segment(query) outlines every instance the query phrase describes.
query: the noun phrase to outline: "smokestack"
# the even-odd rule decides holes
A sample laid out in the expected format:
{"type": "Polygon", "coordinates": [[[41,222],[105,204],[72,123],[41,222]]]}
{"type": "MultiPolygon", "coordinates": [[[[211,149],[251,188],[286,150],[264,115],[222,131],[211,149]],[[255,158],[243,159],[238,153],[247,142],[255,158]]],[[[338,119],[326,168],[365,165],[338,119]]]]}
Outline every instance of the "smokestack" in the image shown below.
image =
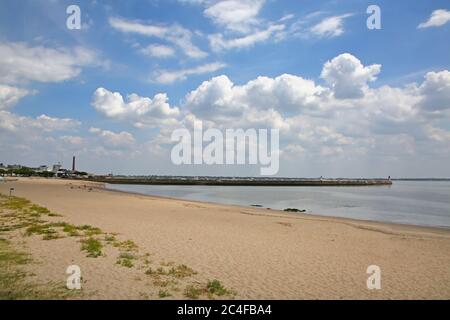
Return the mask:
{"type": "Polygon", "coordinates": [[[76,170],[76,158],[77,157],[73,156],[72,171],[73,172],[77,171],[76,170]]]}

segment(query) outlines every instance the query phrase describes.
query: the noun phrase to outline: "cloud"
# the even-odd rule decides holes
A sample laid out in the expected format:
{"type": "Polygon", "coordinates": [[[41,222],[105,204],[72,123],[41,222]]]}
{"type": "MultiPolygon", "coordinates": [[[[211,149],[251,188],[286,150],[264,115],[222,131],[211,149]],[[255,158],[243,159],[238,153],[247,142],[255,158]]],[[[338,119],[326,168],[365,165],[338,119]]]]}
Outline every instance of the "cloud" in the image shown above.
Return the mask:
{"type": "Polygon", "coordinates": [[[243,93],[243,100],[247,104],[255,103],[260,108],[268,109],[269,108],[274,108],[285,113],[296,114],[303,112],[308,109],[319,108],[318,102],[321,96],[326,90],[322,87],[315,84],[313,80],[308,80],[298,76],[288,74],[284,74],[274,78],[264,77],[261,76],[254,80],[249,81],[246,85],[242,86],[243,93]]]}
{"type": "Polygon", "coordinates": [[[96,65],[96,54],[91,50],[81,47],[77,47],[69,49],[63,48],[54,49],[41,46],[32,47],[22,42],[9,43],[4,41],[0,46],[0,82],[9,84],[24,83],[32,81],[39,82],[61,82],[78,76],[81,72],[82,67],[92,65],[96,65]]]}
{"type": "Polygon", "coordinates": [[[253,33],[242,37],[229,39],[224,39],[224,36],[221,34],[214,34],[209,36],[210,45],[213,50],[219,52],[223,50],[238,49],[247,47],[251,47],[257,43],[266,41],[270,38],[275,34],[284,30],[285,26],[281,24],[276,25],[272,25],[267,28],[268,29],[257,31],[253,33]]]}
{"type": "Polygon", "coordinates": [[[87,171],[92,169],[91,165],[97,161],[99,170],[104,171],[112,160],[116,160],[120,163],[127,159],[131,159],[141,152],[141,146],[137,147],[134,137],[126,131],[116,132],[94,128],[89,129],[90,135],[80,137],[81,123],[72,119],[55,118],[44,115],[35,118],[17,115],[6,111],[0,111],[0,149],[8,149],[8,153],[2,153],[3,162],[14,162],[21,158],[20,163],[24,165],[35,166],[39,164],[49,164],[67,160],[66,166],[70,165],[69,161],[74,153],[80,159],[79,167],[87,171]]]}
{"type": "Polygon", "coordinates": [[[19,88],[6,85],[1,85],[0,83],[0,110],[5,110],[10,108],[17,104],[19,100],[33,92],[26,89],[19,88]]]}
{"type": "Polygon", "coordinates": [[[140,22],[132,21],[120,18],[109,18],[109,24],[115,29],[124,33],[132,33],[150,37],[154,37],[170,42],[182,50],[186,56],[193,58],[202,58],[207,56],[208,54],[200,49],[192,43],[192,32],[176,24],[170,25],[159,25],[145,24],[140,22]]]}
{"type": "Polygon", "coordinates": [[[364,95],[363,90],[367,88],[367,83],[376,80],[376,75],[381,71],[381,65],[377,64],[367,66],[363,66],[360,60],[348,53],[344,53],[325,63],[322,71],[321,76],[332,88],[336,97],[340,99],[353,98],[359,98],[364,95]]]}
{"type": "Polygon", "coordinates": [[[219,62],[212,63],[206,64],[191,68],[171,71],[165,70],[160,70],[155,72],[154,81],[164,84],[170,84],[177,81],[181,81],[186,79],[190,75],[196,75],[210,73],[217,71],[226,67],[226,64],[219,62]]]}
{"type": "Polygon", "coordinates": [[[296,17],[295,16],[294,14],[287,14],[283,16],[277,21],[282,22],[284,22],[292,19],[296,17]]]}
{"type": "Polygon", "coordinates": [[[450,109],[450,72],[446,70],[439,72],[428,72],[425,77],[425,80],[422,84],[419,89],[422,99],[421,104],[420,102],[421,107],[428,111],[440,111],[450,109]]]}
{"type": "Polygon", "coordinates": [[[73,119],[67,118],[56,118],[48,116],[44,114],[37,117],[36,120],[35,124],[36,126],[41,128],[45,131],[61,131],[70,130],[75,128],[81,125],[82,124],[78,121],[73,119]]]}
{"type": "Polygon", "coordinates": [[[204,119],[219,119],[225,116],[235,118],[239,118],[246,106],[237,100],[241,95],[239,88],[236,88],[229,78],[224,75],[212,78],[211,80],[205,81],[197,88],[186,95],[185,102],[185,106],[194,114],[204,119]]]}
{"type": "Polygon", "coordinates": [[[79,136],[73,136],[65,135],[58,138],[65,143],[72,145],[82,145],[85,141],[86,140],[79,136]]]}
{"type": "Polygon", "coordinates": [[[319,97],[324,89],[315,85],[313,81],[307,80],[300,77],[285,74],[275,78],[260,77],[240,86],[233,83],[227,76],[223,75],[204,82],[196,89],[187,94],[185,99],[184,108],[200,118],[214,121],[223,125],[230,125],[234,126],[238,123],[245,127],[268,125],[272,127],[280,128],[288,126],[281,115],[297,114],[309,111],[318,107],[319,97]]]}
{"type": "Polygon", "coordinates": [[[89,130],[89,132],[96,135],[101,138],[106,145],[114,147],[128,147],[132,146],[135,142],[135,140],[132,134],[128,132],[124,131],[117,133],[113,132],[109,130],[103,130],[98,128],[92,127],[89,130]]]}
{"type": "Polygon", "coordinates": [[[443,26],[444,25],[450,21],[450,11],[448,10],[443,9],[439,9],[434,11],[433,11],[431,15],[427,21],[419,24],[417,28],[422,29],[424,28],[435,27],[443,26]]]}
{"type": "Polygon", "coordinates": [[[173,121],[180,113],[179,109],[175,107],[172,108],[169,104],[167,95],[160,93],[155,95],[153,99],[146,97],[141,97],[136,94],[131,94],[127,96],[127,102],[125,102],[121,94],[117,92],[112,92],[103,88],[98,88],[94,93],[92,100],[92,106],[99,112],[109,118],[130,121],[138,126],[147,125],[162,125],[163,123],[173,121]]]}
{"type": "Polygon", "coordinates": [[[344,28],[343,24],[345,19],[352,16],[352,14],[342,14],[344,15],[333,16],[325,18],[321,21],[315,25],[310,28],[310,33],[316,36],[323,38],[328,38],[340,36],[344,33],[344,28]]]}
{"type": "Polygon", "coordinates": [[[140,50],[140,52],[146,55],[157,58],[167,58],[172,57],[176,54],[173,48],[169,46],[156,44],[152,44],[140,50]]]}
{"type": "MultiPolygon", "coordinates": [[[[415,141],[424,138],[422,129],[425,122],[421,112],[433,105],[448,108],[450,89],[447,82],[448,70],[427,74],[422,84],[418,85],[411,84],[403,88],[384,86],[377,88],[370,88],[369,83],[375,80],[382,67],[376,64],[364,66],[359,59],[347,53],[338,56],[324,64],[322,75],[329,87],[317,85],[314,81],[294,75],[286,74],[275,77],[258,77],[241,85],[236,85],[225,75],[212,78],[187,94],[182,104],[182,109],[196,119],[207,121],[209,126],[224,128],[279,128],[285,144],[293,146],[299,145],[309,153],[319,155],[361,156],[373,152],[392,154],[394,149],[403,143],[408,145],[408,154],[416,152],[415,141]],[[430,104],[431,97],[439,102],[430,104]]],[[[446,136],[446,131],[442,129],[441,136],[446,136]]]]}
{"type": "Polygon", "coordinates": [[[252,28],[259,23],[259,19],[257,17],[261,9],[265,2],[265,0],[226,0],[214,2],[204,10],[204,15],[212,20],[216,24],[234,32],[247,33],[251,32],[252,28]]]}
{"type": "Polygon", "coordinates": [[[204,7],[204,16],[210,19],[216,25],[224,29],[219,32],[208,35],[210,46],[213,51],[219,52],[225,50],[237,49],[251,47],[259,42],[263,42],[272,37],[277,40],[284,36],[282,32],[286,26],[282,22],[292,19],[294,15],[285,15],[276,23],[269,22],[259,17],[260,12],[266,1],[264,0],[236,0],[202,1],[178,0],[183,3],[199,4],[204,7]]]}
{"type": "Polygon", "coordinates": [[[144,24],[137,22],[129,21],[124,19],[118,18],[109,18],[109,22],[111,26],[115,29],[125,33],[135,33],[151,37],[155,37],[162,38],[166,36],[169,31],[169,27],[163,26],[144,24]]]}
{"type": "Polygon", "coordinates": [[[56,118],[50,117],[44,114],[34,118],[23,116],[19,116],[13,113],[6,111],[0,111],[0,129],[13,132],[19,132],[23,134],[28,134],[32,130],[36,130],[41,132],[45,132],[62,131],[72,130],[76,128],[81,124],[79,121],[67,118],[56,118]]]}
{"type": "Polygon", "coordinates": [[[324,64],[321,76],[325,80],[323,85],[299,75],[285,74],[274,77],[257,77],[241,84],[234,83],[227,75],[213,77],[186,94],[180,102],[179,109],[168,105],[167,96],[163,95],[159,104],[156,97],[152,99],[139,97],[124,100],[121,95],[99,88],[94,95],[93,106],[109,118],[149,125],[160,130],[150,143],[158,146],[162,154],[170,145],[170,135],[173,130],[181,127],[192,128],[194,120],[202,120],[205,128],[215,127],[222,130],[232,128],[279,129],[283,161],[292,161],[298,167],[299,160],[313,167],[330,162],[348,165],[364,163],[364,159],[370,159],[370,163],[381,161],[391,165],[400,159],[409,161],[429,155],[432,150],[439,150],[439,157],[450,157],[448,124],[450,119],[449,107],[450,81],[448,70],[427,73],[422,82],[409,84],[402,87],[384,86],[370,87],[382,69],[379,64],[367,65],[348,52],[337,56],[324,64]],[[143,105],[162,104],[174,112],[163,112],[156,116],[143,105]],[[440,112],[438,117],[432,112],[440,112]]]}
{"type": "Polygon", "coordinates": [[[434,127],[431,125],[426,125],[425,129],[426,135],[427,135],[429,139],[434,140],[440,142],[450,142],[450,131],[442,130],[444,129],[434,127]]]}
{"type": "MultiPolygon", "coordinates": [[[[67,119],[55,118],[44,115],[34,118],[35,117],[20,116],[10,112],[0,110],[0,150],[8,150],[8,152],[2,152],[2,159],[4,162],[11,161],[18,161],[22,164],[35,166],[44,163],[56,153],[58,153],[56,142],[58,140],[57,136],[64,132],[70,132],[78,129],[80,125],[78,121],[71,119],[67,119]],[[43,161],[44,157],[47,160],[43,161]]],[[[63,146],[65,152],[75,145],[66,143],[61,144],[61,150],[63,146]]]]}

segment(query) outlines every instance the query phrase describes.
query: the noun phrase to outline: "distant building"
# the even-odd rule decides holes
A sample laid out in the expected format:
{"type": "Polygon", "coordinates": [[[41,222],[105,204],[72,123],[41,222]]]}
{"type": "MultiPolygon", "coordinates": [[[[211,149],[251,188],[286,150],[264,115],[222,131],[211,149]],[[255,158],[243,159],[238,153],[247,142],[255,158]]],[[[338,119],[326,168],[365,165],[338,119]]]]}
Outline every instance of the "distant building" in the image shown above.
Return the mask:
{"type": "Polygon", "coordinates": [[[56,177],[62,178],[64,177],[68,177],[69,175],[69,170],[65,169],[59,169],[56,173],[56,177]]]}
{"type": "Polygon", "coordinates": [[[52,173],[53,171],[56,175],[62,168],[62,166],[59,162],[58,164],[54,164],[53,166],[52,173]]]}
{"type": "Polygon", "coordinates": [[[46,165],[43,165],[39,166],[39,167],[35,169],[35,171],[40,173],[47,172],[49,171],[49,167],[46,165]]]}

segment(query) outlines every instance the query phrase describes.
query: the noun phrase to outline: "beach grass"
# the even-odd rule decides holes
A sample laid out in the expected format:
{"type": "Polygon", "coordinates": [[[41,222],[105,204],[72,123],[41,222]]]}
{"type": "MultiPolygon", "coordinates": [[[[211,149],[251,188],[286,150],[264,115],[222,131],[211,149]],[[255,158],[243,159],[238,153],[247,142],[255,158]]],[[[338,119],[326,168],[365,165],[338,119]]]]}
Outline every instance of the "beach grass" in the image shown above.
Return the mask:
{"type": "Polygon", "coordinates": [[[185,297],[189,298],[190,299],[195,299],[193,300],[199,299],[201,295],[203,292],[202,288],[197,287],[199,286],[193,285],[188,285],[185,289],[184,293],[185,297]]]}
{"type": "Polygon", "coordinates": [[[138,247],[132,240],[126,240],[126,241],[119,242],[121,241],[115,241],[113,244],[113,246],[120,249],[120,250],[127,251],[135,251],[139,248],[138,247]]]}
{"type": "MultiPolygon", "coordinates": [[[[160,288],[156,294],[158,298],[163,299],[174,295],[181,290],[178,285],[185,286],[184,296],[190,299],[196,299],[200,297],[214,299],[215,296],[221,296],[230,293],[217,281],[202,284],[197,279],[193,285],[191,276],[197,275],[196,271],[184,264],[177,264],[173,261],[164,261],[152,263],[149,259],[150,253],[139,254],[140,249],[134,241],[117,239],[116,233],[105,233],[100,228],[86,224],[82,225],[76,225],[63,221],[46,221],[42,216],[55,217],[61,217],[60,214],[52,212],[46,208],[32,203],[26,199],[18,197],[8,197],[0,194],[0,236],[6,234],[9,238],[39,236],[41,240],[47,241],[65,238],[77,237],[81,246],[81,251],[86,253],[86,258],[98,258],[104,255],[105,245],[120,252],[116,264],[126,268],[146,269],[145,274],[151,276],[153,280],[153,286],[160,288]]],[[[25,272],[21,268],[32,261],[27,254],[17,249],[6,240],[0,237],[0,299],[63,299],[72,297],[73,293],[62,284],[56,285],[52,283],[48,283],[41,287],[27,280],[32,275],[25,272]]]]}
{"type": "Polygon", "coordinates": [[[192,284],[185,287],[184,294],[185,297],[191,299],[196,299],[203,298],[205,295],[209,299],[221,298],[226,297],[233,297],[237,294],[233,290],[227,289],[219,280],[215,279],[207,282],[206,287],[198,284],[192,284]]]}
{"type": "Polygon", "coordinates": [[[208,281],[207,285],[208,293],[208,294],[213,295],[222,296],[232,293],[227,289],[225,288],[219,280],[215,279],[211,281],[208,281]]]}
{"type": "Polygon", "coordinates": [[[146,270],[145,274],[149,275],[162,276],[170,276],[172,277],[181,279],[182,278],[190,277],[197,274],[198,273],[191,268],[183,264],[167,269],[163,267],[159,267],[155,269],[149,268],[146,270]]]}
{"type": "Polygon", "coordinates": [[[89,237],[88,239],[84,239],[80,242],[82,243],[81,250],[87,252],[87,257],[96,258],[102,255],[102,250],[103,246],[101,242],[93,237],[89,237]]]}
{"type": "Polygon", "coordinates": [[[30,275],[22,269],[22,268],[33,261],[27,253],[15,249],[8,240],[0,238],[0,300],[42,300],[65,299],[76,297],[79,293],[70,291],[63,287],[50,283],[45,284],[31,283],[25,279],[30,275]]]}
{"type": "Polygon", "coordinates": [[[160,290],[158,294],[159,298],[163,298],[161,299],[168,297],[172,296],[171,295],[168,291],[164,290],[160,290]]]}
{"type": "Polygon", "coordinates": [[[189,277],[198,273],[191,268],[183,264],[175,267],[173,267],[168,271],[168,275],[174,276],[174,277],[178,278],[182,278],[189,277]]]}
{"type": "Polygon", "coordinates": [[[78,227],[77,226],[78,230],[83,231],[86,236],[88,236],[99,235],[103,233],[101,229],[96,227],[93,227],[89,225],[83,225],[78,227]]]}
{"type": "Polygon", "coordinates": [[[136,256],[130,253],[126,252],[122,252],[119,256],[117,262],[115,263],[124,267],[131,268],[135,265],[134,264],[133,262],[136,258],[136,256]]]}
{"type": "Polygon", "coordinates": [[[47,214],[47,215],[51,213],[47,208],[43,207],[34,204],[30,206],[29,210],[36,213],[41,214],[47,214]]]}

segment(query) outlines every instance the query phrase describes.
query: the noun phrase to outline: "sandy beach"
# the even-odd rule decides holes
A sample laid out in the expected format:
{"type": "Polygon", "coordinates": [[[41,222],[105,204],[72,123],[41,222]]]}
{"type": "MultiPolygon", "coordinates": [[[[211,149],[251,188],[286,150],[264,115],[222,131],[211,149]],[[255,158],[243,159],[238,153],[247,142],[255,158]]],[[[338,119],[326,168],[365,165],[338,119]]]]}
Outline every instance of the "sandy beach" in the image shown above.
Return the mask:
{"type": "Polygon", "coordinates": [[[79,299],[186,299],[186,287],[201,286],[216,278],[227,290],[227,294],[215,297],[200,295],[199,298],[252,299],[450,299],[450,231],[446,230],[286,213],[280,211],[169,199],[116,192],[103,189],[101,184],[67,180],[22,178],[16,181],[0,183],[0,193],[6,196],[13,187],[15,196],[24,198],[57,214],[45,218],[51,222],[64,222],[76,225],[89,225],[101,229],[104,233],[97,235],[103,244],[102,255],[96,258],[88,257],[80,248],[80,239],[75,236],[44,240],[38,234],[27,236],[20,230],[0,235],[30,254],[35,262],[25,266],[31,274],[29,281],[54,284],[64,286],[67,278],[66,269],[69,265],[79,265],[82,272],[82,291],[79,299]],[[370,264],[381,267],[381,290],[368,290],[366,270],[370,264]],[[133,266],[124,266],[119,263],[121,246],[107,243],[127,243],[135,244],[133,266]],[[184,265],[182,274],[166,271],[184,265]],[[113,235],[117,240],[106,239],[113,235]]]}

